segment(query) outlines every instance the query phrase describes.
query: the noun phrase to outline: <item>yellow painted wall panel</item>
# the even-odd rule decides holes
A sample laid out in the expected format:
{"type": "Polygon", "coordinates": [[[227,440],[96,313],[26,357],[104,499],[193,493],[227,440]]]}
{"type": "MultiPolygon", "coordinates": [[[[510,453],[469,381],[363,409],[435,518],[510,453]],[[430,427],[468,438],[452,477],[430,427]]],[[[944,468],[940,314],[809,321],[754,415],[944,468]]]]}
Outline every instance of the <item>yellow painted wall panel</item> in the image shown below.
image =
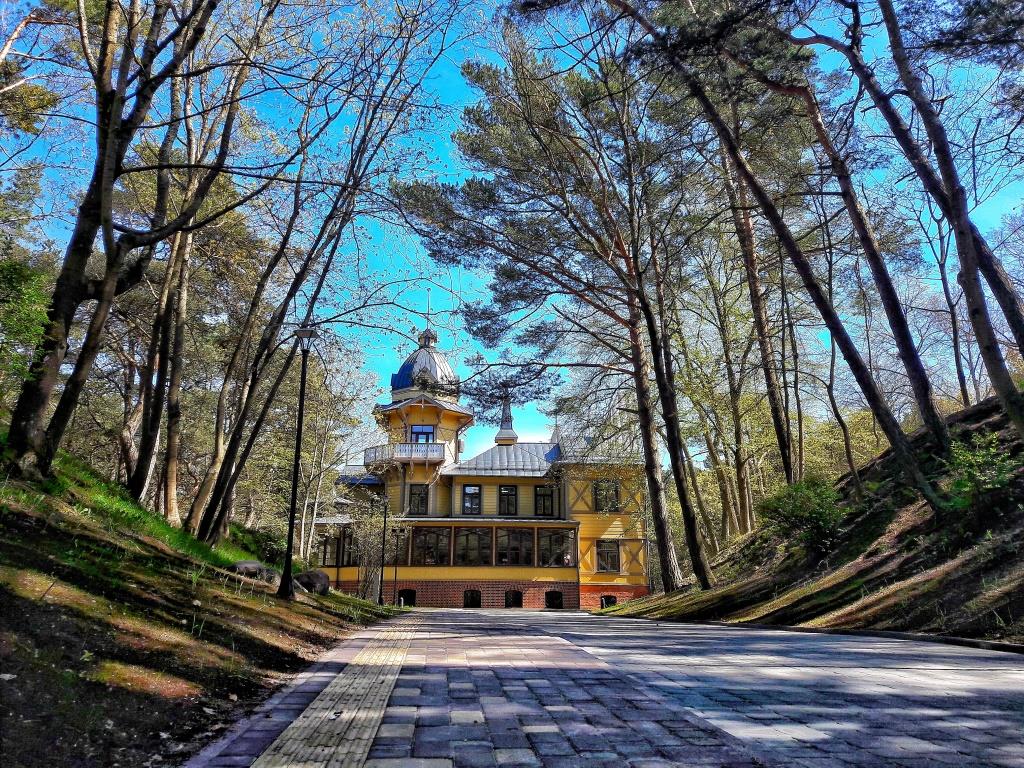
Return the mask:
{"type": "Polygon", "coordinates": [[[642,585],[647,584],[647,578],[644,573],[618,574],[603,573],[593,574],[585,574],[581,572],[580,577],[580,584],[586,585],[590,584],[613,585],[642,585]]]}
{"type": "Polygon", "coordinates": [[[568,501],[570,514],[585,513],[593,512],[593,500],[592,485],[590,480],[574,479],[568,480],[568,501]]]}
{"type": "Polygon", "coordinates": [[[579,518],[580,525],[579,530],[581,539],[588,538],[618,538],[638,536],[642,531],[642,526],[631,515],[625,514],[606,515],[601,513],[594,515],[587,515],[579,518]]]}
{"type": "Polygon", "coordinates": [[[358,581],[359,577],[359,568],[355,566],[337,568],[339,567],[320,566],[319,570],[327,574],[332,582],[339,581],[358,581]]]}
{"type": "Polygon", "coordinates": [[[431,508],[431,514],[439,516],[446,516],[449,514],[451,498],[451,490],[446,480],[442,478],[435,483],[432,489],[433,497],[433,505],[431,508]]]}

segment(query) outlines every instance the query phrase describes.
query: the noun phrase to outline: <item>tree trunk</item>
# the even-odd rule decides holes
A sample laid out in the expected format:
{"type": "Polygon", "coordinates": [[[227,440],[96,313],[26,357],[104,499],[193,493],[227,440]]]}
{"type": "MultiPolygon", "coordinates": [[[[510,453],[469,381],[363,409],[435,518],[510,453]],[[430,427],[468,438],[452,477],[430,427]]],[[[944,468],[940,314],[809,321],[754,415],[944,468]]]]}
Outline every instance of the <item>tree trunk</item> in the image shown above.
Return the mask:
{"type": "MultiPolygon", "coordinates": [[[[918,111],[943,175],[943,181],[937,175],[893,103],[891,95],[885,91],[863,58],[859,48],[825,36],[815,36],[807,41],[793,40],[799,44],[805,42],[825,44],[844,55],[858,79],[883,117],[928,194],[933,198],[953,230],[961,265],[960,280],[968,306],[968,314],[992,384],[1018,431],[1024,431],[1024,410],[993,333],[977,271],[982,271],[1011,329],[1018,347],[1024,347],[1024,307],[1004,269],[969,216],[964,192],[941,120],[930,103],[904,49],[898,21],[891,3],[880,2],[894,60],[902,83],[918,111]]],[[[859,37],[859,9],[852,5],[856,16],[859,37]]]]}
{"type": "Polygon", "coordinates": [[[686,545],[695,577],[702,590],[714,585],[714,576],[706,557],[693,505],[689,497],[682,445],[683,441],[679,425],[679,414],[675,383],[674,364],[669,333],[663,324],[668,320],[664,297],[665,276],[660,267],[656,249],[650,253],[657,304],[657,312],[651,305],[644,286],[642,276],[629,258],[624,259],[635,283],[635,290],[629,292],[630,314],[643,317],[652,352],[653,367],[660,403],[670,464],[680,506],[686,545]]]}
{"type": "Polygon", "coordinates": [[[905,313],[883,257],[877,238],[857,195],[848,165],[834,145],[825,127],[816,98],[808,87],[800,89],[819,143],[830,161],[832,172],[839,184],[841,196],[867,261],[903,365],[908,377],[918,410],[924,424],[942,451],[948,450],[950,440],[946,423],[936,408],[931,383],[919,353],[905,313]]]}
{"type": "Polygon", "coordinates": [[[961,343],[960,320],[957,308],[957,304],[953,297],[947,269],[946,256],[944,252],[938,263],[940,281],[942,286],[944,299],[950,314],[951,331],[951,340],[956,374],[962,402],[965,408],[971,406],[971,399],[968,389],[966,375],[964,370],[961,343]]]}
{"type": "Polygon", "coordinates": [[[667,594],[682,587],[683,576],[675,549],[665,501],[665,493],[661,470],[661,461],[657,445],[656,431],[649,379],[650,365],[646,351],[635,325],[629,329],[633,374],[636,391],[638,423],[644,457],[644,469],[650,496],[652,521],[658,555],[663,588],[667,594]]]}
{"type": "Polygon", "coordinates": [[[729,492],[725,470],[719,459],[717,448],[705,423],[703,435],[708,454],[708,458],[713,470],[719,490],[722,512],[719,530],[719,539],[723,547],[731,536],[729,521],[733,516],[731,496],[729,492]]]}
{"type": "Polygon", "coordinates": [[[83,295],[82,278],[100,227],[100,180],[102,176],[102,164],[97,162],[88,188],[79,207],[75,228],[70,238],[52,296],[44,335],[38,345],[12,414],[7,443],[8,462],[13,470],[30,475],[45,474],[46,470],[39,465],[46,437],[43,422],[59,378],[60,369],[68,352],[72,324],[83,295]]]}
{"type": "Polygon", "coordinates": [[[789,344],[791,349],[792,369],[793,401],[796,418],[796,440],[793,444],[796,455],[794,465],[794,475],[797,481],[803,480],[805,462],[804,457],[804,418],[800,388],[800,354],[791,305],[788,293],[782,293],[782,308],[784,320],[782,332],[788,336],[789,344]]]}
{"type": "Polygon", "coordinates": [[[701,520],[706,542],[712,557],[718,553],[720,549],[713,523],[707,510],[692,458],[684,441],[683,448],[689,480],[693,490],[693,497],[701,520]]]}
{"type": "MultiPolygon", "coordinates": [[[[930,140],[946,194],[946,207],[960,258],[961,269],[958,279],[963,288],[969,316],[986,369],[993,387],[1003,406],[1018,432],[1024,435],[1024,402],[1014,383],[1000,348],[998,338],[992,325],[979,275],[980,262],[984,257],[987,262],[996,262],[994,256],[983,255],[975,234],[976,230],[971,220],[966,196],[944,126],[910,61],[904,46],[898,18],[890,0],[878,0],[886,28],[894,61],[901,80],[916,108],[930,140]]],[[[1024,349],[1024,309],[1011,285],[1003,285],[1004,273],[988,280],[998,301],[1004,287],[1013,301],[1002,309],[1019,348],[1024,349]]]]}
{"type": "Polygon", "coordinates": [[[761,360],[761,366],[765,382],[767,399],[786,481],[789,485],[794,482],[792,456],[778,376],[776,370],[767,313],[761,287],[754,233],[744,187],[737,187],[733,180],[733,172],[728,160],[723,159],[723,179],[730,203],[734,225],[742,254],[754,324],[761,360]]]}
{"type": "MultiPolygon", "coordinates": [[[[179,276],[175,306],[174,340],[170,363],[171,367],[167,393],[167,433],[164,487],[163,485],[165,517],[170,524],[180,527],[182,523],[178,506],[178,466],[180,453],[181,415],[180,390],[184,364],[183,355],[187,321],[187,311],[189,280],[190,247],[183,252],[179,270],[179,276]]],[[[188,233],[185,237],[191,239],[192,235],[188,233]]]]}
{"type": "Polygon", "coordinates": [[[156,457],[167,394],[170,350],[173,340],[176,295],[179,278],[180,264],[192,239],[191,233],[177,233],[173,238],[152,323],[146,361],[142,371],[141,393],[143,408],[137,463],[128,483],[129,493],[137,500],[142,500],[145,496],[156,457]]]}
{"type": "Polygon", "coordinates": [[[825,125],[818,102],[810,85],[786,85],[775,81],[743,64],[744,69],[771,91],[798,98],[803,102],[817,142],[827,157],[833,177],[837,180],[844,205],[870,269],[901,360],[913,392],[918,411],[926,428],[930,431],[938,447],[944,452],[949,448],[949,434],[945,421],[936,409],[931,384],[917,348],[904,310],[882,254],[877,237],[857,194],[848,165],[836,147],[825,125]]]}
{"type": "Polygon", "coordinates": [[[81,346],[75,359],[75,364],[71,374],[66,381],[56,408],[45,431],[42,445],[37,454],[37,469],[44,475],[48,475],[67,426],[73,416],[79,397],[102,345],[106,323],[116,291],[117,279],[116,269],[108,269],[102,285],[81,346]]]}
{"type": "Polygon", "coordinates": [[[932,507],[938,509],[942,507],[941,501],[917,463],[912,447],[885,402],[883,397],[861,357],[841,318],[823,292],[809,260],[780,214],[770,194],[759,182],[740,151],[725,121],[697,78],[688,67],[672,55],[673,64],[719,137],[741,177],[752,193],[794,267],[860,387],[868,404],[886,435],[902,469],[932,507]]]}

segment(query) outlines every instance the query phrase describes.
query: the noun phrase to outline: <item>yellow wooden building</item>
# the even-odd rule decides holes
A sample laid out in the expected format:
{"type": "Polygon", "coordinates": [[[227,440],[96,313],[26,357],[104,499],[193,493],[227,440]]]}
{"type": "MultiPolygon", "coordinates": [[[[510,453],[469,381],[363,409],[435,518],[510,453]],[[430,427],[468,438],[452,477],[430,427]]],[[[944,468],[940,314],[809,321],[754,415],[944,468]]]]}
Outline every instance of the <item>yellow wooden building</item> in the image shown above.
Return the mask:
{"type": "MultiPolygon", "coordinates": [[[[344,482],[376,496],[388,509],[390,539],[395,543],[398,558],[385,566],[382,591],[385,601],[423,606],[591,609],[648,593],[642,466],[586,456],[563,445],[557,432],[548,442],[519,442],[506,404],[494,446],[472,458],[462,459],[463,434],[474,424],[473,413],[459,403],[458,379],[437,345],[437,335],[429,328],[419,335],[419,345],[392,377],[392,401],[375,407],[375,415],[389,441],[365,451],[364,466],[344,477],[344,482]]],[[[320,564],[337,588],[354,593],[368,574],[356,555],[353,529],[343,521],[320,545],[320,564]]]]}

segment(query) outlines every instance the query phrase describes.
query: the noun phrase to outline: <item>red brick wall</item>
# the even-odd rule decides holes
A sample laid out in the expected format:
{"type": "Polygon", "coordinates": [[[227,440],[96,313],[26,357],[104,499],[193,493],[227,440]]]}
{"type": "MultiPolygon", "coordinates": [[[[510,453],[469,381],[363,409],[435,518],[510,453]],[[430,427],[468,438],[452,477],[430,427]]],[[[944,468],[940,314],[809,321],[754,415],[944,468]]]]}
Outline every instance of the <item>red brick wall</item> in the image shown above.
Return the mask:
{"type": "Polygon", "coordinates": [[[580,607],[584,610],[595,610],[601,608],[601,597],[605,595],[612,595],[616,597],[618,603],[647,595],[651,592],[646,585],[636,586],[611,585],[607,586],[597,585],[580,585],[580,607]]]}
{"type": "Polygon", "coordinates": [[[516,590],[523,592],[523,608],[541,609],[545,608],[545,592],[552,590],[561,591],[563,595],[563,609],[575,609],[579,608],[579,585],[575,582],[489,581],[411,581],[399,580],[396,587],[393,581],[388,580],[385,586],[385,601],[393,603],[398,592],[404,589],[416,589],[416,604],[420,607],[464,607],[464,590],[475,589],[481,592],[481,608],[505,608],[505,591],[516,590]]]}

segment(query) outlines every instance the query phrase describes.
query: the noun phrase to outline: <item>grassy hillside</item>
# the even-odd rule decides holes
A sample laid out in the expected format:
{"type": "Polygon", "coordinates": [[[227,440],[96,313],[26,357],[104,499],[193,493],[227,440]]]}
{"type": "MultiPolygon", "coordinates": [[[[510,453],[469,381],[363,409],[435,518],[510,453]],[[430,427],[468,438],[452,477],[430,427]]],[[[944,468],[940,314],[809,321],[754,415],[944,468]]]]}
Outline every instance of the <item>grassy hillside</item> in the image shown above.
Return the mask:
{"type": "Polygon", "coordinates": [[[984,435],[996,435],[998,460],[978,451],[954,467],[935,459],[924,467],[929,477],[961,503],[939,515],[930,511],[903,482],[891,455],[883,454],[861,470],[864,498],[856,502],[849,477],[837,486],[844,516],[834,543],[823,553],[809,553],[802,544],[760,531],[736,543],[713,563],[720,580],[717,588],[703,593],[690,589],[630,602],[608,609],[604,613],[686,621],[720,621],[830,628],[853,628],[917,632],[1024,642],[1024,448],[994,402],[988,400],[949,419],[954,438],[967,444],[984,435]],[[972,494],[962,488],[972,471],[986,472],[998,463],[1003,467],[1001,487],[972,494]]]}
{"type": "Polygon", "coordinates": [[[56,466],[56,478],[43,486],[10,482],[0,483],[0,729],[4,766],[130,766],[174,764],[215,736],[246,709],[261,701],[273,687],[359,626],[389,613],[350,596],[302,596],[293,605],[277,601],[267,586],[226,573],[221,567],[252,555],[232,545],[210,549],[133,504],[117,487],[100,481],[84,465],[64,456],[56,466]]]}

